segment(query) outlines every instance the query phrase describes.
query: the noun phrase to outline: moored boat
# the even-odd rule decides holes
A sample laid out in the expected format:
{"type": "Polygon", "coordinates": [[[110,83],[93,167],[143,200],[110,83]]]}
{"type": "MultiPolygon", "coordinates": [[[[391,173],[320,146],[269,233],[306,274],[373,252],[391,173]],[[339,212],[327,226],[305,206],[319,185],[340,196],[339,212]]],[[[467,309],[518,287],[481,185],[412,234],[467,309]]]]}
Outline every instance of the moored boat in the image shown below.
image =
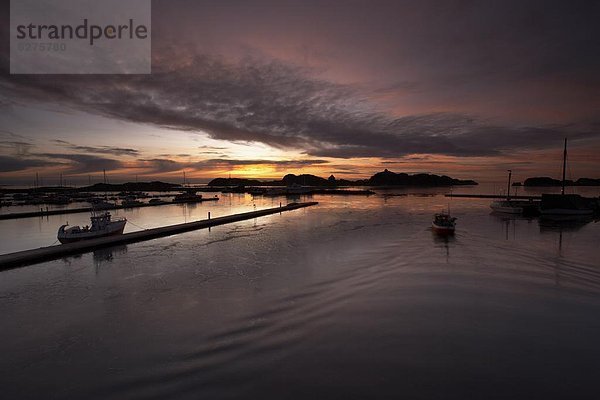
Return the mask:
{"type": "Polygon", "coordinates": [[[503,200],[499,201],[495,201],[490,204],[490,208],[495,212],[511,214],[516,214],[520,215],[524,213],[524,208],[517,202],[509,200],[503,200]]]}
{"type": "Polygon", "coordinates": [[[575,194],[542,194],[542,198],[540,211],[542,215],[590,215],[594,213],[595,203],[595,199],[591,199],[575,194]]]}
{"type": "Polygon", "coordinates": [[[505,200],[498,200],[491,203],[490,207],[494,212],[501,213],[519,215],[536,215],[539,211],[539,202],[535,202],[532,200],[512,200],[510,191],[511,187],[511,182],[512,170],[508,170],[508,174],[507,195],[505,200]]]}
{"type": "Polygon", "coordinates": [[[542,194],[542,198],[540,208],[540,214],[545,215],[592,215],[598,208],[598,203],[596,199],[590,198],[586,198],[577,194],[565,194],[567,155],[567,138],[565,138],[564,143],[563,160],[562,177],[561,194],[542,194]]]}
{"type": "Polygon", "coordinates": [[[79,227],[81,226],[70,226],[67,224],[61,226],[58,231],[57,238],[62,244],[75,242],[83,240],[87,240],[102,237],[122,234],[124,230],[127,220],[123,218],[112,219],[111,214],[106,211],[101,212],[93,211],[91,218],[91,226],[79,227]]]}
{"type": "Polygon", "coordinates": [[[524,209],[520,205],[515,202],[511,201],[510,196],[512,170],[508,170],[508,179],[506,200],[495,201],[490,204],[490,208],[495,212],[513,214],[522,214],[524,209]]]}
{"type": "Polygon", "coordinates": [[[175,196],[173,200],[173,203],[193,203],[202,201],[202,195],[196,194],[197,190],[195,189],[190,188],[186,188],[183,192],[175,196]]]}
{"type": "Polygon", "coordinates": [[[140,206],[144,204],[143,202],[138,200],[134,197],[132,196],[128,196],[122,201],[121,205],[124,207],[131,208],[140,206]]]}
{"type": "Polygon", "coordinates": [[[498,200],[500,201],[495,201],[490,204],[490,208],[495,212],[500,213],[517,215],[534,216],[539,214],[540,202],[531,200],[498,200]]]}

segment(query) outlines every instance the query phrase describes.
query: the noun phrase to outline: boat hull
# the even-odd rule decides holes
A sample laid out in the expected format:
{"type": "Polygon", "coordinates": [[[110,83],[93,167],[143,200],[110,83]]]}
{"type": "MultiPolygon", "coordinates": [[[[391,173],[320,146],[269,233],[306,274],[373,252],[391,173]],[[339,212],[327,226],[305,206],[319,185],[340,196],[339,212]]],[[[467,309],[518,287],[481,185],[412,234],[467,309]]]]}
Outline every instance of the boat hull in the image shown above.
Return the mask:
{"type": "Polygon", "coordinates": [[[593,214],[594,210],[590,209],[567,209],[557,208],[555,209],[545,209],[541,211],[542,216],[543,215],[567,215],[565,216],[589,215],[593,214]]]}
{"type": "Polygon", "coordinates": [[[539,214],[540,204],[539,202],[530,201],[508,200],[503,201],[495,201],[490,204],[490,208],[497,213],[532,216],[539,214]]]}
{"type": "Polygon", "coordinates": [[[494,212],[496,212],[508,214],[523,214],[524,210],[523,207],[517,207],[503,206],[491,204],[490,207],[494,212]]]}
{"type": "Polygon", "coordinates": [[[445,235],[454,234],[455,230],[455,226],[443,226],[432,223],[432,231],[437,234],[443,234],[445,235]]]}
{"type": "Polygon", "coordinates": [[[566,194],[562,195],[554,194],[543,194],[541,203],[540,212],[543,215],[590,215],[594,213],[595,204],[595,199],[586,198],[575,194],[566,194]]]}

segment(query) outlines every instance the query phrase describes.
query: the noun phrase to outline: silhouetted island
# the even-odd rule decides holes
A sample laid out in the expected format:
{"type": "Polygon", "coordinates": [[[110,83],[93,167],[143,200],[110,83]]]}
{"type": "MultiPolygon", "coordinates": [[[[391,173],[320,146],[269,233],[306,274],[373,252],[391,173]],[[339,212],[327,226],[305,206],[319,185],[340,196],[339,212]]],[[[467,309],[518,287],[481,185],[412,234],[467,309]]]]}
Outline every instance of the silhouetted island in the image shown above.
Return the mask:
{"type": "MultiPolygon", "coordinates": [[[[533,177],[531,178],[527,178],[524,182],[524,186],[535,187],[541,187],[562,186],[562,180],[555,179],[548,177],[533,177]]],[[[580,178],[576,181],[570,180],[565,180],[565,186],[600,186],[600,179],[586,178],[580,178]]]]}
{"type": "Polygon", "coordinates": [[[411,175],[404,173],[394,173],[386,169],[382,172],[377,173],[368,180],[368,185],[373,186],[407,186],[430,187],[465,185],[477,185],[478,183],[472,180],[462,180],[456,179],[443,175],[441,176],[433,174],[417,174],[411,175]]]}
{"type": "Polygon", "coordinates": [[[342,179],[336,179],[332,174],[328,179],[309,174],[296,175],[292,174],[285,175],[281,180],[265,181],[260,181],[253,179],[227,178],[216,178],[209,182],[208,186],[226,187],[231,186],[284,186],[297,185],[319,187],[360,186],[399,186],[432,187],[462,185],[477,185],[478,183],[472,180],[461,180],[452,178],[445,175],[441,176],[433,174],[417,174],[411,175],[404,173],[395,173],[386,169],[365,180],[358,180],[354,181],[342,179]]]}

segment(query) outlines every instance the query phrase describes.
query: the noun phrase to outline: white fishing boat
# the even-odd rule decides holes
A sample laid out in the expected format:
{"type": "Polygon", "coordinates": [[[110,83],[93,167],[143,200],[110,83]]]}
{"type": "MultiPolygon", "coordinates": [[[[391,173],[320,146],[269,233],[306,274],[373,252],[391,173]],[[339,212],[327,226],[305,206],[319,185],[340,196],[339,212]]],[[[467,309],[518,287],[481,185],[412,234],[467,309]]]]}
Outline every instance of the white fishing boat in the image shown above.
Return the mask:
{"type": "Polygon", "coordinates": [[[122,234],[124,230],[127,220],[124,218],[120,218],[112,219],[111,214],[106,211],[93,211],[91,217],[91,226],[79,227],[81,226],[70,226],[67,224],[63,225],[59,228],[57,238],[63,244],[102,237],[122,234]]]}

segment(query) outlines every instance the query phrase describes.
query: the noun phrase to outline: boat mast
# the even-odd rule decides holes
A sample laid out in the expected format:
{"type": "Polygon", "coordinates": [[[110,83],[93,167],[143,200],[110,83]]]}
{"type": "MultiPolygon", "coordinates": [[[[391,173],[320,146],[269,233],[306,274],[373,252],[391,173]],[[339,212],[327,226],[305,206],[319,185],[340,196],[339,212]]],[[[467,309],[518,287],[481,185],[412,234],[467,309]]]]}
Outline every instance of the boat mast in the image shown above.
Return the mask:
{"type": "Polygon", "coordinates": [[[107,188],[106,184],[107,182],[106,175],[106,171],[107,170],[103,169],[103,180],[105,188],[105,202],[106,202],[108,198],[107,195],[107,188]]]}
{"type": "Polygon", "coordinates": [[[512,170],[508,170],[508,178],[507,195],[507,201],[511,200],[510,199],[510,195],[511,181],[512,170]]]}
{"type": "Polygon", "coordinates": [[[562,181],[561,194],[564,195],[565,193],[565,176],[566,172],[567,152],[567,138],[565,138],[564,143],[563,162],[562,177],[562,181]]]}

